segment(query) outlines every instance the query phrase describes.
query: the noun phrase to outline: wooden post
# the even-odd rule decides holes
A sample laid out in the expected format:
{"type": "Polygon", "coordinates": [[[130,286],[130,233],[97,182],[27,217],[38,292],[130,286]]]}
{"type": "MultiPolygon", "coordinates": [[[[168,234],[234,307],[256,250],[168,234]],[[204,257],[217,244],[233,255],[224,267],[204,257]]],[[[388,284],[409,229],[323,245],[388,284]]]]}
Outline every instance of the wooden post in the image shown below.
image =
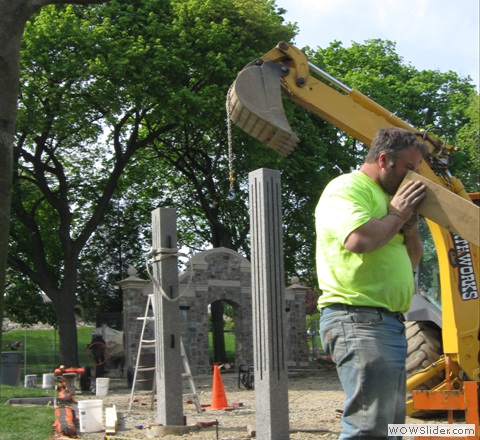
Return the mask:
{"type": "Polygon", "coordinates": [[[426,185],[426,196],[417,207],[417,212],[451,232],[454,233],[478,247],[480,244],[480,208],[470,201],[452,192],[415,172],[409,171],[406,176],[402,184],[403,185],[409,181],[415,181],[419,180],[426,185]]]}

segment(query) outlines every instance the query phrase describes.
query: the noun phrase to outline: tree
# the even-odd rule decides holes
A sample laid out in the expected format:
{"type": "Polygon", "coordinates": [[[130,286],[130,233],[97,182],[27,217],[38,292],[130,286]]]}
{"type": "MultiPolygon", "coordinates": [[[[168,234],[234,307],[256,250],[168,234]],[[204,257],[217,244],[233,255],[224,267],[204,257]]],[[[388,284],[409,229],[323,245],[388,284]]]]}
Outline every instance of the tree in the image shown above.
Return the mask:
{"type": "Polygon", "coordinates": [[[305,298],[306,298],[306,314],[307,316],[314,315],[318,314],[318,299],[320,295],[320,292],[315,290],[311,289],[307,290],[305,298]]]}
{"type": "MultiPolygon", "coordinates": [[[[312,61],[349,86],[357,89],[419,130],[437,127],[455,135],[458,134],[463,143],[459,146],[465,158],[472,154],[479,140],[473,134],[478,132],[478,104],[476,117],[474,101],[478,103],[478,95],[470,78],[461,78],[454,72],[450,71],[445,73],[430,70],[418,71],[411,65],[404,64],[402,58],[395,52],[395,42],[369,39],[363,44],[355,43],[349,48],[344,48],[341,42],[335,41],[326,49],[319,49],[312,54],[312,61]],[[468,137],[461,134],[469,132],[468,137]]],[[[461,154],[458,161],[454,158],[451,171],[462,180],[471,181],[468,177],[471,172],[471,166],[464,162],[461,154]]],[[[452,139],[448,139],[451,145],[452,139]]],[[[355,144],[354,140],[349,142],[355,144]]]]}
{"type": "Polygon", "coordinates": [[[222,301],[217,300],[212,303],[210,308],[211,312],[212,332],[213,358],[213,363],[227,363],[227,358],[225,345],[224,332],[224,306],[222,301]]]}
{"type": "MultiPolygon", "coordinates": [[[[364,153],[360,145],[320,119],[289,102],[285,102],[288,120],[302,139],[299,149],[287,159],[279,156],[233,127],[234,190],[237,197],[232,201],[228,179],[229,163],[225,117],[225,99],[228,88],[243,65],[295,34],[295,27],[283,24],[281,14],[269,1],[136,0],[83,10],[72,7],[42,12],[28,31],[24,52],[25,66],[16,148],[15,194],[11,264],[18,274],[32,280],[56,302],[57,315],[67,309],[72,323],[77,299],[86,293],[83,304],[102,303],[92,289],[106,289],[106,273],[125,271],[125,250],[115,247],[112,231],[121,230],[122,239],[131,244],[129,259],[140,261],[142,249],[149,240],[150,211],[158,206],[175,207],[179,212],[179,237],[183,244],[202,250],[206,245],[225,246],[249,256],[248,231],[247,172],[263,166],[282,170],[285,238],[286,276],[302,274],[314,283],[313,209],[325,184],[334,176],[358,166],[364,153]],[[108,270],[107,261],[114,261],[115,270],[108,270]]],[[[339,43],[313,53],[319,65],[343,79],[355,69],[359,75],[346,78],[393,112],[407,100],[403,112],[414,115],[420,104],[408,88],[402,96],[401,82],[409,76],[408,66],[403,66],[392,45],[378,41],[344,50],[339,43]],[[371,58],[372,68],[367,76],[357,67],[371,58]]],[[[61,347],[69,364],[76,360],[70,345],[61,347]]],[[[75,335],[63,317],[64,337],[70,342],[75,335]]]]}
{"type": "MultiPolygon", "coordinates": [[[[239,57],[239,48],[252,44],[260,51],[293,34],[293,26],[285,26],[270,1],[187,1],[133,0],[128,3],[115,2],[86,10],[69,6],[41,11],[27,27],[23,50],[22,93],[16,134],[12,234],[9,262],[14,269],[31,280],[52,300],[59,326],[61,363],[74,366],[77,362],[75,311],[80,272],[90,239],[99,240],[96,235],[106,215],[112,211],[111,200],[124,177],[138,173],[137,165],[148,173],[148,178],[158,190],[147,206],[152,209],[169,196],[160,188],[170,182],[169,190],[182,187],[176,175],[180,169],[197,187],[196,196],[202,206],[210,206],[212,215],[207,217],[217,244],[236,245],[222,229],[223,224],[217,221],[222,215],[207,197],[215,193],[210,165],[224,160],[222,143],[225,137],[224,112],[219,106],[236,72],[254,53],[254,48],[239,57]]],[[[140,222],[147,225],[151,218],[140,218],[140,222]]]]}
{"type": "MultiPolygon", "coordinates": [[[[458,133],[457,140],[462,149],[466,154],[460,155],[460,160],[462,160],[461,169],[464,169],[462,180],[466,188],[471,192],[476,192],[480,191],[480,106],[480,97],[478,93],[472,93],[468,106],[465,112],[471,122],[467,123],[458,129],[458,133]]],[[[457,162],[457,157],[453,159],[457,162]]]]}
{"type": "MultiPolygon", "coordinates": [[[[0,202],[0,323],[3,319],[3,307],[5,287],[11,210],[11,195],[13,160],[13,145],[15,133],[17,102],[20,80],[20,49],[25,26],[30,17],[42,8],[48,5],[59,4],[69,4],[88,5],[106,2],[110,0],[20,0],[13,2],[6,0],[0,0],[0,27],[2,31],[0,35],[0,60],[2,60],[0,72],[0,202]]],[[[0,333],[0,346],[2,346],[2,337],[0,333]]]]}

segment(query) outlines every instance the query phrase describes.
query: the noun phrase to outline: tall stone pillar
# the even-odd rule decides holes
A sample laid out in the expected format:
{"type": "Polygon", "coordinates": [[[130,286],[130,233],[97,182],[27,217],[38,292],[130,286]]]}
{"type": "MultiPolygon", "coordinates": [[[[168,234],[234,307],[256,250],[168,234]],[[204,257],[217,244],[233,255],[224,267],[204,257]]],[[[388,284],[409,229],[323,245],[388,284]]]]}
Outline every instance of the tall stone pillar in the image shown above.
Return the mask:
{"type": "Polygon", "coordinates": [[[252,298],[256,411],[256,437],[263,440],[283,440],[289,438],[288,386],[287,355],[285,337],[286,320],[285,311],[283,244],[280,172],[263,168],[249,173],[249,189],[252,267],[252,298]]]}
{"type": "Polygon", "coordinates": [[[153,261],[153,279],[155,330],[155,354],[157,401],[157,422],[165,426],[183,425],[183,403],[182,380],[183,366],[180,347],[181,341],[181,319],[178,299],[179,293],[178,280],[176,210],[169,208],[158,208],[152,212],[152,248],[151,257],[153,261]]]}
{"type": "Polygon", "coordinates": [[[292,277],[292,284],[285,289],[286,309],[289,310],[289,334],[288,357],[288,363],[289,367],[304,368],[309,366],[309,349],[307,337],[306,316],[306,304],[305,299],[308,288],[300,285],[298,277],[292,277]]]}
{"type": "Polygon", "coordinates": [[[144,316],[147,300],[147,296],[143,293],[145,285],[149,282],[136,276],[138,271],[131,266],[126,273],[130,276],[118,283],[122,287],[123,305],[124,341],[124,347],[126,366],[127,368],[135,365],[135,359],[137,355],[139,342],[141,325],[137,318],[144,316]]]}

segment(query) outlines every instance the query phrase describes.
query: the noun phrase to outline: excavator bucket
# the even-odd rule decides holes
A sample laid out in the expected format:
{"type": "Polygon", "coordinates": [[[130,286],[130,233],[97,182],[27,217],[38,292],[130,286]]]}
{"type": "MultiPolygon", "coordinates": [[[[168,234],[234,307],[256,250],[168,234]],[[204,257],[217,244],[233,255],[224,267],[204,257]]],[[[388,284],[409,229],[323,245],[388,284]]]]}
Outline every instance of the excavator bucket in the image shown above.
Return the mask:
{"type": "Polygon", "coordinates": [[[230,89],[227,99],[227,107],[232,121],[244,131],[261,142],[278,152],[281,156],[286,156],[294,150],[299,142],[299,138],[293,133],[285,115],[282,101],[280,84],[282,75],[282,65],[268,62],[262,62],[261,66],[255,63],[244,68],[238,75],[236,80],[230,89]]]}

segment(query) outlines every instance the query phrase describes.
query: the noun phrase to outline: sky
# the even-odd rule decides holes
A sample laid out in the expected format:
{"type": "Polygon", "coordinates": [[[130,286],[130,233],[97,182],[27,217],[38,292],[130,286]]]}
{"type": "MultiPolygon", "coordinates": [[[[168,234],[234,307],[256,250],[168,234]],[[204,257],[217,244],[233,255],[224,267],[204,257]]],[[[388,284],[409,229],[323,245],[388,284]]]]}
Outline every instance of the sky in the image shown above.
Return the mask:
{"type": "Polygon", "coordinates": [[[480,89],[479,80],[480,24],[479,0],[276,0],[276,5],[288,11],[284,16],[287,22],[297,22],[299,33],[295,40],[296,47],[301,48],[307,45],[314,49],[319,46],[324,48],[336,40],[341,41],[344,47],[349,47],[352,42],[363,43],[370,39],[390,40],[396,43],[396,53],[401,56],[405,64],[410,64],[418,70],[437,70],[441,72],[455,71],[461,77],[470,76],[477,89],[480,89]]]}

